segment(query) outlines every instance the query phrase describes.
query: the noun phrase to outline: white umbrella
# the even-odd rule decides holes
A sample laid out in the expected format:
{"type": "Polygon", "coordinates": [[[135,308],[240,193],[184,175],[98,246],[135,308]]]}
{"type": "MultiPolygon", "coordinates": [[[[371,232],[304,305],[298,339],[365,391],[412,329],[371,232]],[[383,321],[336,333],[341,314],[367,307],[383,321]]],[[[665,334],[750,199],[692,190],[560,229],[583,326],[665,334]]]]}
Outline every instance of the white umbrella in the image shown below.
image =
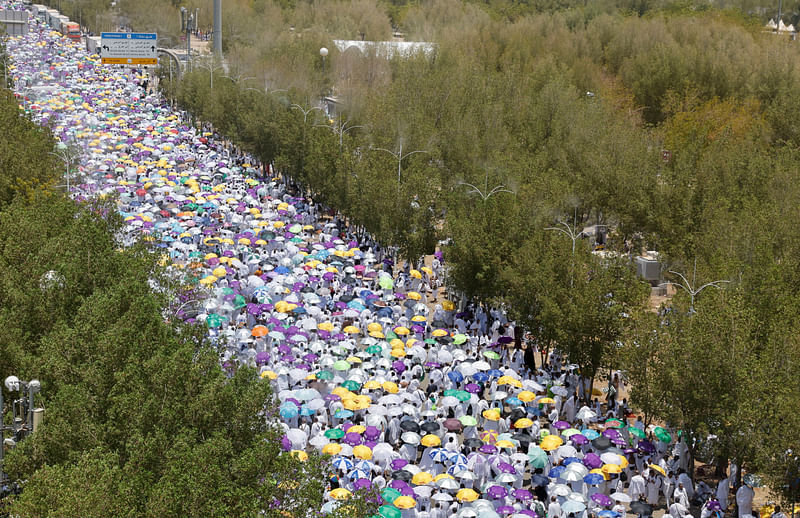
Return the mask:
{"type": "MultiPolygon", "coordinates": [[[[448,501],[452,501],[453,499],[452,495],[445,493],[436,493],[431,496],[431,500],[438,501],[446,502],[448,501]]],[[[459,486],[453,480],[449,479],[441,479],[444,480],[450,480],[454,487],[444,488],[445,489],[456,490],[459,486]]]]}
{"type": "Polygon", "coordinates": [[[583,421],[588,421],[598,416],[597,414],[586,406],[582,406],[579,410],[576,415],[576,419],[577,418],[583,421]]]}
{"type": "Polygon", "coordinates": [[[622,460],[621,456],[615,453],[603,453],[600,457],[602,461],[606,464],[611,464],[620,465],[622,464],[622,460]]]}
{"type": "Polygon", "coordinates": [[[620,492],[615,492],[610,495],[611,498],[619,502],[624,503],[630,503],[632,500],[630,496],[624,493],[620,492]]]}

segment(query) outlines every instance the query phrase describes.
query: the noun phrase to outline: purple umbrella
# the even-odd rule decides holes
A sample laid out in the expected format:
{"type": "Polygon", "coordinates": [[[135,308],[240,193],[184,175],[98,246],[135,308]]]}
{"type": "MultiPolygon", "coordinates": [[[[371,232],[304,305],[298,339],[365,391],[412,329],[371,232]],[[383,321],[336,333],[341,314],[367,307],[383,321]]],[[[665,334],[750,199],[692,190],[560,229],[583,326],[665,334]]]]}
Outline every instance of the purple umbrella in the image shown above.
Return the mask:
{"type": "Polygon", "coordinates": [[[612,499],[608,496],[602,493],[595,493],[591,495],[591,500],[592,500],[602,506],[609,506],[613,504],[612,499]]]}
{"type": "Polygon", "coordinates": [[[471,393],[476,394],[480,392],[480,386],[474,383],[470,383],[465,386],[466,391],[471,393]]]}
{"type": "Polygon", "coordinates": [[[370,489],[372,486],[371,480],[363,478],[359,478],[354,482],[353,486],[355,490],[370,489]]]}
{"type": "Polygon", "coordinates": [[[505,462],[500,462],[497,466],[498,470],[503,473],[513,474],[517,474],[517,472],[513,465],[510,464],[505,462]]]}
{"type": "Polygon", "coordinates": [[[285,435],[281,437],[281,446],[284,451],[290,451],[292,448],[292,444],[290,439],[285,435]]]}
{"type": "Polygon", "coordinates": [[[345,434],[344,442],[349,445],[354,446],[360,445],[363,443],[363,439],[360,434],[352,432],[345,434]]]}
{"type": "Polygon", "coordinates": [[[602,435],[610,439],[613,439],[621,436],[620,432],[616,429],[610,428],[603,431],[602,435]]]}
{"type": "Polygon", "coordinates": [[[514,497],[522,501],[527,501],[532,499],[532,495],[531,492],[525,489],[517,489],[512,492],[514,497]]]}
{"type": "Polygon", "coordinates": [[[496,509],[496,512],[500,514],[512,514],[516,512],[515,508],[511,506],[506,505],[500,507],[496,509]]]}
{"type": "Polygon", "coordinates": [[[367,426],[365,430],[364,435],[367,439],[372,440],[376,439],[380,436],[381,430],[374,426],[367,426]]]}
{"type": "Polygon", "coordinates": [[[497,485],[492,485],[494,486],[489,487],[487,492],[491,498],[498,499],[503,498],[509,493],[505,487],[497,485]]]}
{"type": "Polygon", "coordinates": [[[265,364],[269,361],[270,357],[269,353],[265,352],[266,351],[261,351],[256,354],[255,360],[257,365],[261,365],[265,364]]]}
{"type": "Polygon", "coordinates": [[[554,428],[555,428],[559,430],[564,430],[570,428],[571,426],[568,422],[561,420],[557,421],[553,423],[554,428]]]}
{"type": "Polygon", "coordinates": [[[583,464],[589,468],[592,469],[600,468],[604,463],[597,454],[593,453],[589,453],[584,456],[583,460],[583,464]]]}
{"type": "Polygon", "coordinates": [[[477,450],[480,452],[486,454],[492,454],[497,452],[497,448],[493,445],[489,444],[484,444],[477,450]]]}
{"type": "Polygon", "coordinates": [[[399,373],[400,373],[404,372],[407,368],[403,361],[397,360],[391,364],[393,369],[394,369],[399,373]]]}
{"type": "Polygon", "coordinates": [[[390,465],[392,469],[396,471],[401,469],[407,465],[408,461],[404,459],[396,459],[392,461],[390,465]]]}
{"type": "Polygon", "coordinates": [[[655,452],[656,449],[654,445],[649,441],[648,441],[643,440],[638,442],[637,447],[639,450],[645,453],[651,453],[655,452]]]}
{"type": "Polygon", "coordinates": [[[588,438],[581,434],[575,434],[571,436],[570,435],[569,441],[576,445],[583,445],[588,443],[589,442],[588,438]]]}
{"type": "Polygon", "coordinates": [[[337,401],[341,400],[341,397],[335,394],[329,394],[323,397],[324,401],[329,402],[337,401]]]}

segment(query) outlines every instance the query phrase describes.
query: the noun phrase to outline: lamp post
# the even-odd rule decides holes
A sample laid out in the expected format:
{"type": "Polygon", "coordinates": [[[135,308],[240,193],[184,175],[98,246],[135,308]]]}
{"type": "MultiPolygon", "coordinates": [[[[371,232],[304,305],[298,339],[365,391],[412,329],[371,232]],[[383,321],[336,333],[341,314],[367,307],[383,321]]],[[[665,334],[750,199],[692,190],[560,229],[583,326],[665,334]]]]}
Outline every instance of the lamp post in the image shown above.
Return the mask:
{"type": "Polygon", "coordinates": [[[668,272],[680,277],[682,281],[681,283],[667,282],[660,284],[660,286],[674,285],[680,287],[690,295],[690,313],[695,313],[694,305],[695,297],[703,290],[708,287],[712,287],[720,289],[722,288],[721,283],[727,283],[732,282],[727,280],[720,280],[709,282],[695,289],[694,287],[696,279],[696,265],[697,259],[695,258],[694,263],[693,274],[691,283],[687,280],[685,276],[679,272],[673,271],[668,272]]]}
{"type": "Polygon", "coordinates": [[[33,431],[34,395],[40,391],[41,385],[39,381],[35,379],[28,382],[21,381],[15,376],[11,375],[5,378],[4,385],[9,392],[20,392],[20,398],[12,401],[12,410],[13,420],[10,427],[6,427],[4,421],[4,404],[1,389],[0,393],[0,488],[4,485],[6,478],[4,470],[4,448],[7,441],[11,446],[15,445],[17,440],[25,437],[33,431]],[[14,438],[5,439],[5,430],[13,431],[14,438]]]}
{"type": "Polygon", "coordinates": [[[303,113],[304,117],[303,121],[304,125],[306,124],[307,120],[307,116],[314,110],[324,111],[321,108],[317,107],[313,107],[306,109],[305,109],[301,106],[297,104],[293,104],[292,103],[291,108],[297,109],[303,113]]]}
{"type": "Polygon", "coordinates": [[[314,127],[322,127],[331,128],[334,134],[338,135],[339,141],[339,150],[341,155],[343,144],[343,134],[353,129],[358,128],[365,128],[361,125],[353,125],[347,126],[350,122],[348,119],[342,122],[338,121],[334,121],[332,125],[317,125],[314,127]]]}
{"type": "Polygon", "coordinates": [[[55,156],[63,161],[65,165],[66,186],[67,192],[69,195],[70,187],[70,167],[75,164],[81,155],[81,150],[72,144],[68,145],[62,142],[57,145],[55,152],[49,152],[49,154],[55,156]]]}
{"type": "Polygon", "coordinates": [[[503,192],[517,195],[514,191],[507,189],[505,185],[500,184],[496,186],[490,191],[488,189],[488,168],[485,172],[485,180],[484,189],[482,190],[474,185],[463,181],[459,182],[458,185],[468,186],[472,189],[467,193],[472,194],[478,194],[484,203],[491,197],[496,194],[503,193],[503,192]]]}
{"type": "Polygon", "coordinates": [[[422,150],[416,150],[403,153],[403,142],[401,139],[398,152],[393,151],[383,148],[373,148],[374,150],[383,151],[393,156],[398,162],[398,186],[401,181],[401,174],[402,170],[401,167],[403,159],[417,153],[425,153],[429,154],[429,152],[422,150]]]}
{"type": "Polygon", "coordinates": [[[329,52],[327,48],[325,47],[321,47],[319,51],[319,53],[322,59],[322,71],[323,77],[324,79],[325,71],[325,65],[326,57],[328,56],[329,52]]]}
{"type": "Polygon", "coordinates": [[[218,69],[222,69],[224,67],[219,66],[213,61],[209,63],[205,63],[198,61],[196,65],[209,71],[210,73],[210,90],[214,91],[213,90],[213,78],[214,70],[218,69]]]}

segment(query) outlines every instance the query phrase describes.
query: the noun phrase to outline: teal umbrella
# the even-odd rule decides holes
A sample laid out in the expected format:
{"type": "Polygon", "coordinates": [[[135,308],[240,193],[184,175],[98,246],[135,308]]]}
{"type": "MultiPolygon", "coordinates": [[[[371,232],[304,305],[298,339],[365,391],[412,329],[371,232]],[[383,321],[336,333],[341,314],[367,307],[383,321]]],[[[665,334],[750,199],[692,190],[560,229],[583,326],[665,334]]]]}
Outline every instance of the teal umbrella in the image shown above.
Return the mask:
{"type": "Polygon", "coordinates": [[[317,380],[323,380],[325,381],[332,380],[334,376],[332,372],[325,370],[321,370],[323,371],[319,371],[316,375],[317,380]]]}
{"type": "Polygon", "coordinates": [[[347,380],[340,385],[350,391],[356,391],[360,390],[361,386],[359,383],[353,380],[347,380]]]}
{"type": "Polygon", "coordinates": [[[334,428],[326,431],[324,434],[325,437],[331,439],[339,439],[343,437],[344,437],[345,433],[344,431],[338,428],[334,428]]]}
{"type": "Polygon", "coordinates": [[[528,453],[529,462],[533,468],[543,468],[547,466],[548,462],[548,457],[546,452],[537,446],[531,446],[528,453]]]}
{"type": "Polygon", "coordinates": [[[225,322],[226,318],[220,315],[211,313],[206,319],[206,325],[210,328],[218,328],[225,322]]]}

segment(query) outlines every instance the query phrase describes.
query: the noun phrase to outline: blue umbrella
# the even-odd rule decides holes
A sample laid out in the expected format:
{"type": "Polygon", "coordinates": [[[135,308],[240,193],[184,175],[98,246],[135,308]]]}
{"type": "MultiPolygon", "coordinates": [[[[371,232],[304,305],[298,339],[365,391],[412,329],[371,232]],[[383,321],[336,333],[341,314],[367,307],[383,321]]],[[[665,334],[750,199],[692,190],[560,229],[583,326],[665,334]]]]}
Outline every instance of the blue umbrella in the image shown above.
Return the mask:
{"type": "Polygon", "coordinates": [[[566,469],[566,467],[564,466],[556,466],[549,471],[548,476],[548,477],[553,478],[557,478],[561,476],[566,469]]]}
{"type": "Polygon", "coordinates": [[[590,473],[583,478],[584,482],[590,485],[598,485],[604,482],[604,477],[597,473],[590,473]]]}
{"type": "Polygon", "coordinates": [[[505,402],[511,406],[522,406],[523,402],[516,397],[515,396],[511,396],[506,399],[505,402]]]}
{"type": "Polygon", "coordinates": [[[486,373],[480,372],[478,372],[474,374],[473,373],[472,377],[475,381],[482,382],[487,382],[489,379],[489,375],[486,373]]]}
{"type": "Polygon", "coordinates": [[[340,457],[333,458],[332,464],[335,468],[340,469],[344,471],[350,470],[354,467],[352,461],[344,457],[338,456],[340,457]]]}
{"type": "Polygon", "coordinates": [[[290,271],[287,267],[283,266],[279,266],[279,267],[274,269],[273,271],[277,274],[286,274],[290,273],[290,271]]]}
{"type": "Polygon", "coordinates": [[[581,430],[581,434],[585,436],[588,440],[593,440],[599,437],[600,433],[595,430],[586,428],[586,429],[581,430]]]}
{"type": "Polygon", "coordinates": [[[584,504],[580,502],[573,500],[567,500],[561,505],[562,512],[569,514],[573,513],[576,514],[583,512],[586,508],[584,504]]]}
{"type": "Polygon", "coordinates": [[[609,510],[603,510],[598,513],[598,515],[602,518],[619,518],[620,514],[616,512],[609,510]]]}
{"type": "Polygon", "coordinates": [[[581,459],[579,459],[575,457],[568,457],[562,460],[562,465],[567,466],[570,464],[575,463],[581,463],[581,459]]]}
{"type": "Polygon", "coordinates": [[[491,377],[496,377],[498,378],[503,376],[504,374],[503,372],[497,369],[492,369],[487,372],[487,374],[491,377]]]}
{"type": "Polygon", "coordinates": [[[333,417],[343,419],[345,419],[353,416],[353,412],[349,410],[344,409],[340,409],[335,413],[333,417]]]}
{"type": "Polygon", "coordinates": [[[299,411],[297,406],[292,403],[283,403],[279,409],[279,413],[282,418],[286,419],[290,419],[299,416],[299,411]]]}
{"type": "Polygon", "coordinates": [[[448,374],[449,379],[452,381],[456,383],[460,383],[464,380],[464,376],[458,371],[450,371],[448,374]]]}

